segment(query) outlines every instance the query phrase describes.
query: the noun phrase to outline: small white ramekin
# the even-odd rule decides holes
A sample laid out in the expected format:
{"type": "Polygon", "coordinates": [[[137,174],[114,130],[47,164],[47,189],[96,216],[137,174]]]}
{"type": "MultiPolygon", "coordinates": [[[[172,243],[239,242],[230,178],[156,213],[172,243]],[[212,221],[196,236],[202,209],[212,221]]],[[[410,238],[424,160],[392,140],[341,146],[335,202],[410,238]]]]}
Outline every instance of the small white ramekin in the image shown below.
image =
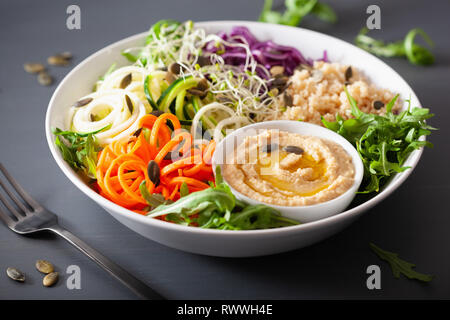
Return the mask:
{"type": "Polygon", "coordinates": [[[217,146],[212,159],[213,167],[219,165],[221,168],[225,161],[226,152],[232,152],[236,146],[240,145],[244,138],[250,135],[254,135],[256,131],[263,129],[272,129],[305,135],[314,136],[332,141],[340,145],[351,157],[355,170],[354,183],[348,190],[341,195],[331,200],[318,204],[303,206],[283,206],[268,204],[251,198],[241,193],[230,186],[232,193],[239,199],[251,204],[259,204],[263,203],[276,209],[284,216],[302,222],[309,222],[325,218],[342,212],[352,201],[362,181],[364,170],[363,164],[356,149],[344,138],[338,134],[330,130],[320,126],[308,123],[298,121],[280,120],[278,121],[272,121],[262,122],[246,126],[235,131],[225,137],[217,146]]]}

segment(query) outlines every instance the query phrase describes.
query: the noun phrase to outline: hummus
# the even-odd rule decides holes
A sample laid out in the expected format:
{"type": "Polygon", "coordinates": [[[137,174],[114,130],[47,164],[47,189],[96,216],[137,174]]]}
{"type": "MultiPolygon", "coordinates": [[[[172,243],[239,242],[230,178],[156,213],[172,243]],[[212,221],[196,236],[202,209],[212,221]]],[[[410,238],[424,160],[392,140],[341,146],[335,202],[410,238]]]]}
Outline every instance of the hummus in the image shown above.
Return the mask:
{"type": "Polygon", "coordinates": [[[347,191],[354,184],[355,169],[350,156],[340,145],[326,139],[275,130],[265,130],[258,134],[246,137],[243,142],[226,157],[223,167],[223,177],[234,189],[253,199],[270,204],[285,206],[301,206],[317,204],[336,198],[347,191]]]}

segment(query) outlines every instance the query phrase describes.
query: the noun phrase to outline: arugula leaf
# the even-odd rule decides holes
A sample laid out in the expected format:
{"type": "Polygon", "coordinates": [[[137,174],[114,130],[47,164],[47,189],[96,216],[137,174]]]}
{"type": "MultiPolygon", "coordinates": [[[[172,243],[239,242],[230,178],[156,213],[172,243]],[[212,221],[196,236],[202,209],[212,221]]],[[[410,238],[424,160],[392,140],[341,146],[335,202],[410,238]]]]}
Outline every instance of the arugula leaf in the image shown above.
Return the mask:
{"type": "Polygon", "coordinates": [[[313,8],[311,12],[315,15],[320,19],[326,22],[332,23],[336,23],[337,21],[337,16],[333,9],[327,4],[323,3],[317,2],[315,6],[313,8]]]}
{"type": "Polygon", "coordinates": [[[337,16],[333,9],[329,5],[321,3],[317,0],[285,0],[285,5],[286,9],[284,13],[277,12],[272,10],[272,0],[265,0],[263,8],[258,21],[295,26],[299,25],[305,15],[311,14],[316,15],[319,19],[327,22],[334,23],[337,21],[337,16]]]}
{"type": "Polygon", "coordinates": [[[135,63],[138,59],[138,57],[128,52],[124,51],[120,53],[122,54],[121,55],[125,57],[129,62],[135,63]]]}
{"type": "Polygon", "coordinates": [[[412,269],[417,265],[407,262],[399,258],[398,254],[384,250],[372,243],[369,243],[370,248],[377,254],[379,258],[388,262],[392,270],[393,274],[395,278],[399,278],[401,273],[405,276],[410,279],[414,279],[425,282],[429,282],[433,279],[433,275],[426,274],[420,273],[412,269]]]}
{"type": "Polygon", "coordinates": [[[322,120],[325,127],[340,134],[355,146],[362,160],[365,170],[363,183],[360,188],[359,193],[378,192],[380,187],[393,175],[404,171],[409,168],[402,165],[411,152],[422,147],[433,147],[430,142],[418,140],[423,136],[429,135],[434,128],[427,125],[425,121],[433,116],[427,108],[410,108],[396,115],[392,113],[392,108],[398,98],[397,94],[386,106],[386,112],[384,116],[364,113],[359,109],[355,100],[344,87],[351,107],[353,118],[345,120],[337,114],[335,123],[322,120]]]}
{"type": "MultiPolygon", "coordinates": [[[[215,185],[211,188],[185,195],[175,202],[171,204],[161,204],[147,214],[150,217],[165,216],[165,220],[184,225],[194,225],[204,228],[209,228],[235,230],[243,230],[273,228],[298,224],[298,222],[283,217],[273,208],[263,205],[249,205],[235,198],[228,185],[224,182],[220,172],[220,167],[216,167],[216,178],[215,185]]],[[[144,196],[145,192],[140,191],[144,196]]]]}
{"type": "Polygon", "coordinates": [[[187,185],[186,182],[184,182],[181,184],[180,191],[180,197],[183,197],[188,195],[189,194],[189,190],[187,185]]]}
{"type": "Polygon", "coordinates": [[[430,47],[433,47],[433,43],[430,38],[422,29],[416,28],[409,31],[404,40],[401,40],[385,44],[383,41],[374,39],[368,36],[367,37],[368,29],[364,27],[360,31],[355,40],[357,46],[375,55],[385,57],[405,57],[412,63],[418,65],[429,65],[434,63],[434,56],[429,50],[415,43],[414,40],[417,35],[421,35],[430,47]]]}
{"type": "Polygon", "coordinates": [[[139,189],[141,194],[151,208],[155,208],[161,205],[171,203],[173,202],[169,200],[165,200],[164,196],[161,194],[153,193],[155,194],[150,194],[146,186],[146,183],[144,179],[139,186],[139,189]]]}
{"type": "Polygon", "coordinates": [[[83,170],[86,175],[91,178],[96,179],[96,171],[97,155],[100,148],[96,141],[95,134],[107,129],[110,125],[106,126],[106,127],[96,131],[88,133],[81,133],[69,131],[64,131],[58,128],[52,130],[55,136],[55,144],[61,151],[63,159],[76,171],[83,170]]]}

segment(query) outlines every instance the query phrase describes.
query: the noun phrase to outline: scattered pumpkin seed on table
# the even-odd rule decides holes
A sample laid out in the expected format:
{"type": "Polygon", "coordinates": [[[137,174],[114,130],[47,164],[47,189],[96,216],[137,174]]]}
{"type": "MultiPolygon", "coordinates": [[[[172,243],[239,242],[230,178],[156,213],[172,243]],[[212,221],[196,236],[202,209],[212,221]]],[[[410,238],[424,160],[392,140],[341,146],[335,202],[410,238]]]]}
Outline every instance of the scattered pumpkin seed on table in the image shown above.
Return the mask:
{"type": "Polygon", "coordinates": [[[35,265],[37,270],[45,274],[48,274],[53,272],[54,270],[53,264],[48,261],[44,260],[37,260],[35,265]]]}
{"type": "Polygon", "coordinates": [[[39,73],[45,70],[45,66],[43,64],[34,62],[29,62],[24,64],[24,70],[29,73],[34,74],[39,73]]]}
{"type": "Polygon", "coordinates": [[[61,53],[58,55],[66,59],[67,60],[71,60],[73,57],[72,53],[68,51],[66,51],[61,53]]]}
{"type": "Polygon", "coordinates": [[[58,55],[54,55],[47,58],[47,60],[48,64],[56,66],[67,66],[69,63],[69,59],[65,58],[65,57],[59,54],[58,55]]]}
{"type": "Polygon", "coordinates": [[[12,267],[8,267],[6,271],[9,278],[11,278],[11,279],[19,282],[23,282],[25,281],[25,277],[24,273],[17,269],[12,267]]]}
{"type": "Polygon", "coordinates": [[[43,278],[43,284],[45,287],[49,287],[55,285],[53,284],[57,283],[59,276],[58,272],[52,272],[48,274],[43,278]]]}
{"type": "Polygon", "coordinates": [[[41,85],[48,86],[52,84],[53,83],[53,79],[47,72],[43,71],[38,74],[38,81],[41,85]]]}

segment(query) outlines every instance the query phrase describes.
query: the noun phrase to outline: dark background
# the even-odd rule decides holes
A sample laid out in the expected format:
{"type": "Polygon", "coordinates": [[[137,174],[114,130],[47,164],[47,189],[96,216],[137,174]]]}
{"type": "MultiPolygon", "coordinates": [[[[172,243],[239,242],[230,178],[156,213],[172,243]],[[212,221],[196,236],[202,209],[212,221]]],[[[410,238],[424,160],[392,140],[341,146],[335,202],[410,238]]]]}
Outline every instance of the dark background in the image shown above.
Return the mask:
{"type": "MultiPolygon", "coordinates": [[[[367,18],[366,9],[371,3],[381,6],[382,30],[371,33],[374,37],[389,40],[399,40],[413,27],[422,27],[435,42],[436,63],[430,67],[413,66],[403,59],[388,59],[384,60],[404,77],[416,93],[424,106],[430,107],[437,116],[429,122],[439,129],[429,138],[435,145],[435,149],[427,149],[413,174],[397,191],[343,232],[323,242],[304,249],[268,257],[235,259],[200,256],[171,249],[146,239],[126,228],[78,190],[62,173],[51,156],[45,139],[44,121],[47,104],[57,84],[70,69],[91,54],[107,45],[126,37],[146,30],[159,19],[172,18],[179,20],[257,20],[263,1],[222,0],[68,1],[31,1],[1,0],[0,8],[0,160],[36,199],[51,210],[59,214],[62,224],[93,246],[168,297],[174,299],[270,299],[421,298],[450,298],[449,213],[446,197],[450,195],[449,172],[449,134],[450,108],[448,100],[450,74],[449,1],[379,1],[369,0],[325,1],[334,7],[339,17],[338,24],[330,25],[311,18],[305,19],[301,25],[351,42],[367,18]],[[379,260],[367,245],[371,241],[385,249],[399,253],[405,260],[416,263],[418,271],[436,275],[431,283],[425,284],[404,278],[394,279],[387,263],[379,260]],[[49,55],[68,50],[75,55],[73,63],[69,68],[54,67],[50,69],[57,82],[51,87],[40,87],[35,77],[24,72],[23,63],[29,61],[45,61],[49,55]],[[366,287],[366,267],[374,263],[381,267],[382,289],[370,291],[366,287]],[[77,3],[81,8],[81,30],[66,30],[66,7],[77,3]]],[[[66,242],[56,237],[20,237],[0,224],[0,299],[134,299],[134,295],[66,242]],[[41,283],[42,276],[34,269],[35,259],[48,259],[55,264],[63,277],[55,288],[44,288],[41,283]],[[82,274],[82,289],[69,291],[65,285],[67,267],[73,264],[80,266],[82,274]],[[7,278],[5,270],[10,265],[26,272],[28,279],[24,284],[16,283],[7,278]]]]}

